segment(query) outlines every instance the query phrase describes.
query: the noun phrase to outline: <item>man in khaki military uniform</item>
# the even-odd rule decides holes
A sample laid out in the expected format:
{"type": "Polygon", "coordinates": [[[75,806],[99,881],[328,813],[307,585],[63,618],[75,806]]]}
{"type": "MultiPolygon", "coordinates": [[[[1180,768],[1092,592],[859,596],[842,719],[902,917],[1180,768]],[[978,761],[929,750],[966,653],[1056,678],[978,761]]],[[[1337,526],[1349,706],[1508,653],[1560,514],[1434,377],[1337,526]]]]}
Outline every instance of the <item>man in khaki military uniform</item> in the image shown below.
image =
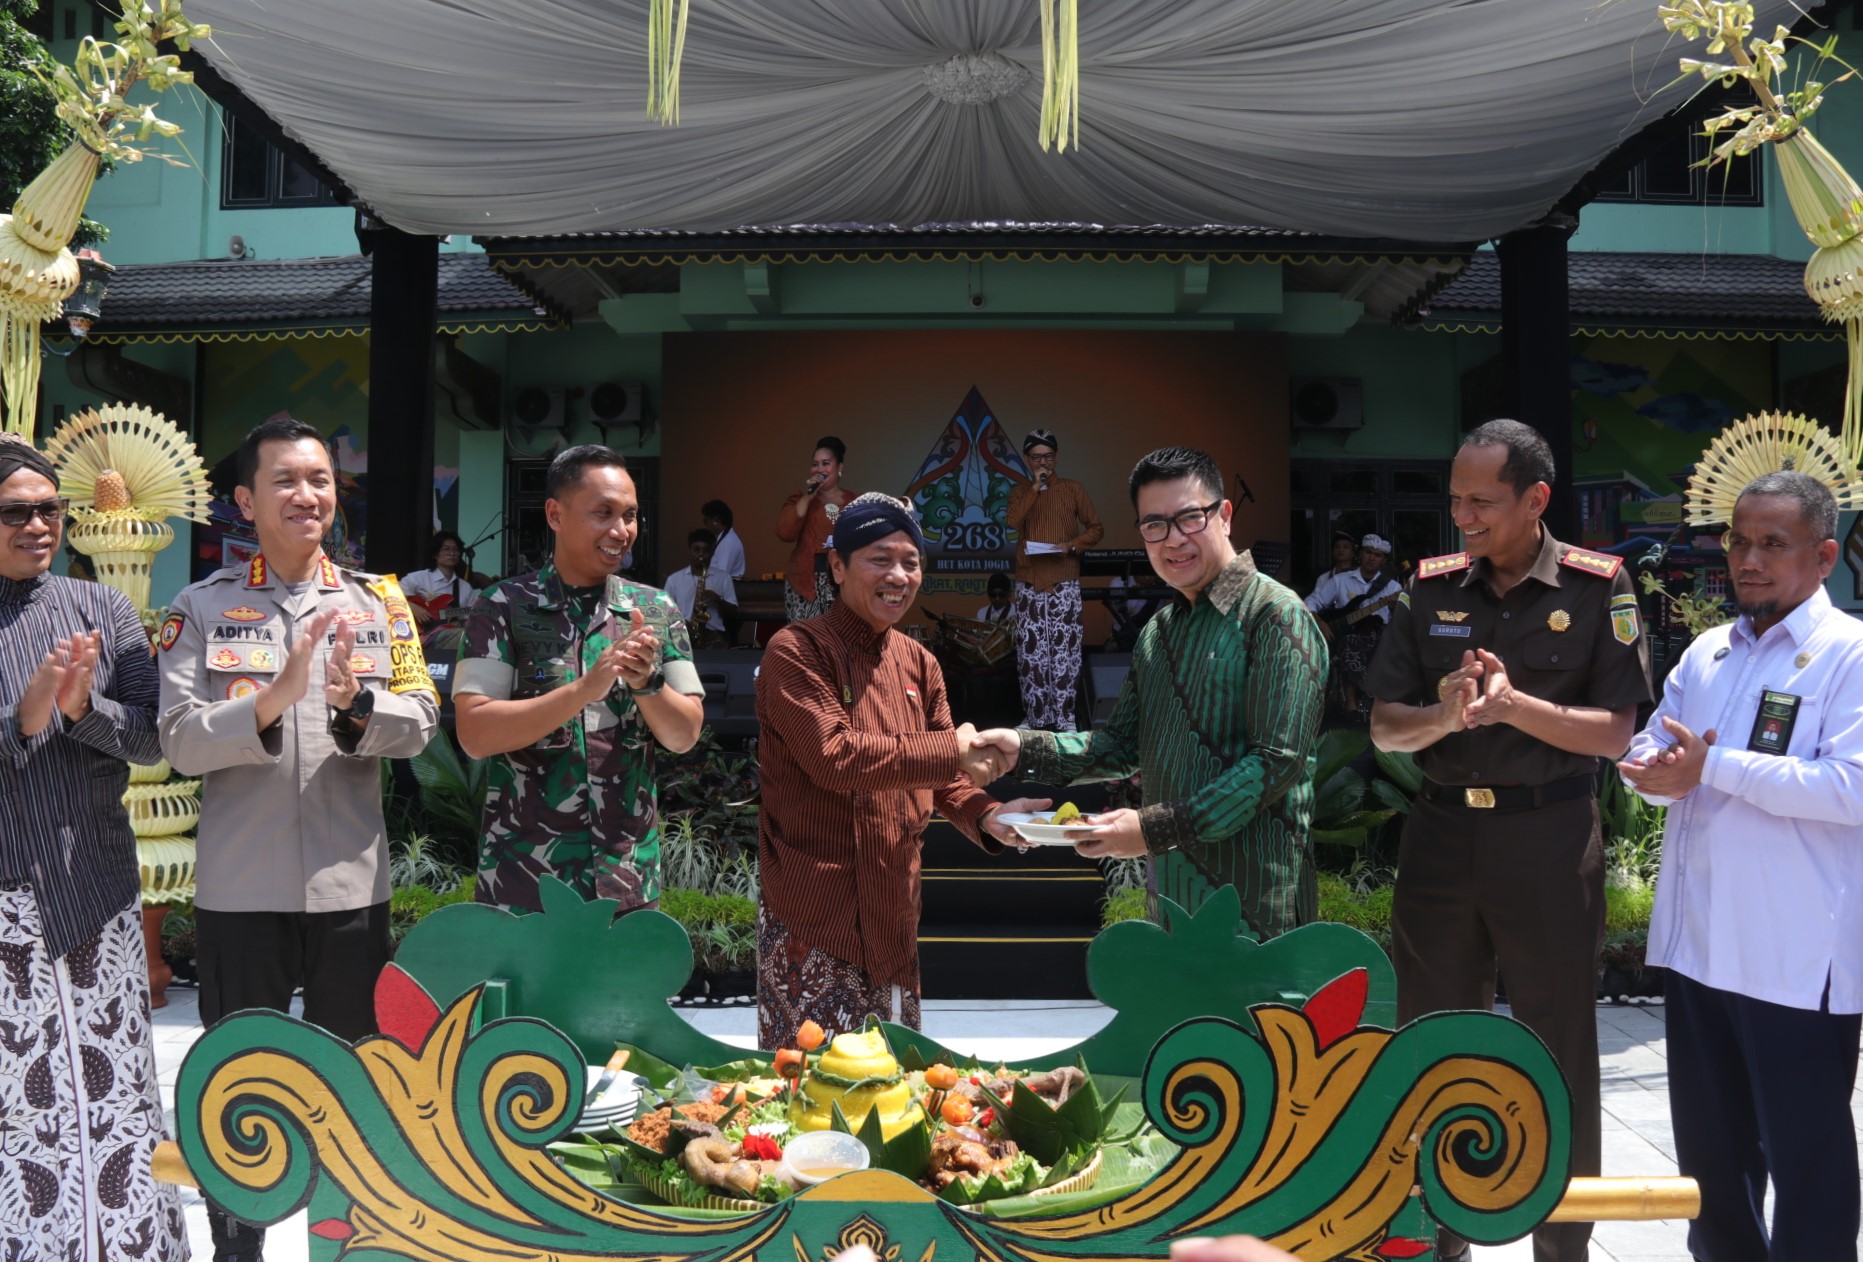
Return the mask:
{"type": "MultiPolygon", "coordinates": [[[[1497,419],[1469,433],[1451,468],[1451,509],[1468,551],[1422,561],[1410,592],[1398,606],[1361,686],[1375,698],[1370,731],[1379,748],[1414,752],[1426,779],[1404,829],[1391,923],[1401,1022],[1435,1011],[1492,1007],[1497,963],[1514,1015],[1539,1034],[1557,1059],[1572,1093],[1572,1175],[1600,1173],[1600,1105],[1595,993],[1604,924],[1603,861],[1596,802],[1599,757],[1620,758],[1634,733],[1637,707],[1650,699],[1647,652],[1630,578],[1620,559],[1559,543],[1541,524],[1554,473],[1551,453],[1540,434],[1519,422],[1497,419]]],[[[1562,1223],[1534,1232],[1539,1262],[1583,1262],[1591,1225],[1562,1223]]],[[[1467,1244],[1450,1238],[1438,1250],[1449,1261],[1466,1252],[1467,1244]]]]}
{"type": "MultiPolygon", "coordinates": [[[[438,708],[406,602],[395,585],[335,567],[321,548],[335,511],[335,476],[328,453],[314,428],[280,417],[255,428],[241,445],[236,503],[257,531],[261,552],[249,564],[229,567],[179,593],[160,631],[160,745],[176,771],[205,777],[198,835],[196,916],[202,1018],[207,1024],[243,1008],[287,1009],[294,990],[303,986],[305,1018],[350,1041],[375,1033],[372,987],[389,954],[388,875],[379,760],[420,753],[437,728],[438,708]]],[[[259,1256],[263,1232],[212,1212],[216,1260],[247,1262],[259,1256]]]]}

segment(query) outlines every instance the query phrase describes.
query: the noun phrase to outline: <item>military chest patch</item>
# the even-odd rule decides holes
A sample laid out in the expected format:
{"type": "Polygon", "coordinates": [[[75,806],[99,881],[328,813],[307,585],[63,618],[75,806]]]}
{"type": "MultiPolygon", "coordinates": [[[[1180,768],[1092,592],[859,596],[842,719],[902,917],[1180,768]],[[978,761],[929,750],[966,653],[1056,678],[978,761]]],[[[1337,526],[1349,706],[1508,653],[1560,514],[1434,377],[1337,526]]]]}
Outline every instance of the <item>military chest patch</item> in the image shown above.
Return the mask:
{"type": "Polygon", "coordinates": [[[347,609],[340,612],[339,617],[353,627],[368,625],[377,621],[374,611],[357,609],[347,609]]]}
{"type": "Polygon", "coordinates": [[[1623,558],[1578,548],[1570,548],[1560,560],[1560,565],[1607,578],[1614,578],[1623,564],[1623,558]]]}
{"type": "Polygon", "coordinates": [[[256,681],[248,677],[240,677],[231,682],[228,686],[226,695],[228,700],[238,700],[256,693],[260,686],[256,681]]]}
{"type": "Polygon", "coordinates": [[[244,663],[243,657],[238,653],[230,649],[222,648],[209,655],[207,660],[209,665],[215,669],[222,670],[229,670],[241,667],[244,663]]]}
{"type": "Polygon", "coordinates": [[[350,661],[350,668],[353,673],[360,674],[372,674],[376,669],[377,664],[375,659],[367,655],[358,653],[353,655],[350,661]]]}
{"type": "Polygon", "coordinates": [[[1469,616],[1468,611],[1454,610],[1436,610],[1435,615],[1438,620],[1445,623],[1458,624],[1466,621],[1469,616]]]}
{"type": "Polygon", "coordinates": [[[161,627],[158,641],[160,649],[164,651],[171,649],[177,640],[185,624],[185,617],[180,614],[171,614],[164,621],[161,627]]]}
{"type": "Polygon", "coordinates": [[[272,649],[262,648],[253,648],[247,655],[247,664],[254,670],[275,670],[277,666],[277,657],[272,649]]]}
{"type": "Polygon", "coordinates": [[[1457,572],[1468,568],[1471,560],[1465,552],[1426,559],[1419,564],[1417,574],[1418,579],[1426,579],[1457,572]]]}
{"type": "Polygon", "coordinates": [[[1612,598],[1610,612],[1613,636],[1618,642],[1627,646],[1635,643],[1640,635],[1640,615],[1635,596],[1627,593],[1612,598]]]}
{"type": "Polygon", "coordinates": [[[256,622],[265,620],[268,615],[249,606],[242,606],[222,612],[221,617],[237,622],[256,622]]]}

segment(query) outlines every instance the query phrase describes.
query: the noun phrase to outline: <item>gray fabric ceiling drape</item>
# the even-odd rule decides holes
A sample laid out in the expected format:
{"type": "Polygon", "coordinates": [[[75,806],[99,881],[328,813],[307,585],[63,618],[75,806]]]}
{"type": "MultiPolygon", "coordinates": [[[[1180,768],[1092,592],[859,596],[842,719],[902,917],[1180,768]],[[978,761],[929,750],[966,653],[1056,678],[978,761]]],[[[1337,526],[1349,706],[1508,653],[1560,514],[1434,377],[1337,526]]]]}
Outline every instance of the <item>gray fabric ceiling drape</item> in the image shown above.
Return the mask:
{"type": "MultiPolygon", "coordinates": [[[[752,223],[1046,221],[1179,225],[1237,223],[1424,242],[1471,241],[1533,221],[1605,154],[1677,98],[1648,99],[1673,77],[1680,48],[1658,27],[1650,0],[1081,0],[1081,150],[1059,155],[1037,147],[1041,69],[1037,0],[693,0],[681,85],[682,124],[667,129],[645,121],[645,3],[600,0],[189,0],[189,16],[216,29],[203,53],[224,76],[315,152],[387,221],[408,231],[525,236],[649,227],[709,231],[752,223]]],[[[1796,16],[1782,0],[1762,0],[1756,30],[1796,16]]]]}

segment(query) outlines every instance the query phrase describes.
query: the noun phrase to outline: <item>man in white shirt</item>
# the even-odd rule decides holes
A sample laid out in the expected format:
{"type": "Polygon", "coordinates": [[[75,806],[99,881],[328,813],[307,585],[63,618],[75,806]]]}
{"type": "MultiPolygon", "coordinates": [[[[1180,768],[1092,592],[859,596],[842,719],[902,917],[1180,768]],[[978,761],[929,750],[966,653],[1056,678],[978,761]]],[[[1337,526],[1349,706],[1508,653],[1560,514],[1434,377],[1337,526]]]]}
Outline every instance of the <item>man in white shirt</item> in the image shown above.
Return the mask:
{"type": "Polygon", "coordinates": [[[733,528],[734,516],[728,504],[720,499],[713,499],[701,506],[701,513],[706,529],[712,531],[716,537],[710,565],[721,574],[728,577],[734,582],[744,576],[746,563],[743,544],[733,528]]]}
{"type": "Polygon", "coordinates": [[[1665,988],[1671,1114],[1680,1171],[1700,1183],[1703,1209],[1689,1229],[1689,1251],[1704,1262],[1732,1259],[1855,1259],[1859,1222],[1858,1155],[1851,1108],[1863,1014],[1863,623],[1833,608],[1822,586],[1837,558],[1835,501],[1826,486],[1806,474],[1767,474],[1742,490],[1724,544],[1740,618],[1698,636],[1667,679],[1662,703],[1619,767],[1626,781],[1648,801],[1669,806],[1647,961],[1671,970],[1665,988]],[[1776,1200],[1770,1233],[1763,1213],[1769,1177],[1776,1200]]]}
{"type": "Polygon", "coordinates": [[[724,647],[726,640],[726,613],[736,611],[735,585],[731,577],[719,568],[714,551],[715,537],[711,531],[703,528],[689,531],[688,540],[691,565],[666,577],[664,589],[676,602],[692,633],[695,644],[701,647],[724,647]],[[704,610],[694,609],[701,604],[704,610]]]}
{"type": "Polygon", "coordinates": [[[1399,581],[1385,573],[1384,566],[1392,550],[1392,545],[1376,533],[1365,535],[1359,543],[1357,567],[1323,577],[1305,602],[1333,647],[1333,664],[1337,670],[1345,711],[1369,720],[1370,698],[1362,695],[1360,686],[1382,632],[1391,619],[1391,607],[1402,590],[1399,581]],[[1369,609],[1374,610],[1349,626],[1343,612],[1369,609]]]}

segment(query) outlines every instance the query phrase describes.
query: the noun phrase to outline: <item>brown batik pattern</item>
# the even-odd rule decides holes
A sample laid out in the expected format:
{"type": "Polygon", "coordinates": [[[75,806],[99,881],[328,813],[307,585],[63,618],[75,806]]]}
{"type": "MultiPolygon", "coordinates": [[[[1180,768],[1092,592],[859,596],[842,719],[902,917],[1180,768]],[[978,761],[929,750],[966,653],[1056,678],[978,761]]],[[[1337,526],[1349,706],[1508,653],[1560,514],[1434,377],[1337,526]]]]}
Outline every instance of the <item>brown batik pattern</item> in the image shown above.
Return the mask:
{"type": "Polygon", "coordinates": [[[189,1256],[177,1190],[154,1182],[150,1165],[153,1149],[165,1136],[151,1035],[146,959],[139,907],[126,908],[95,936],[54,961],[40,936],[38,905],[29,887],[0,889],[0,1141],[0,1233],[14,1257],[71,1262],[174,1262],[189,1256]]]}
{"type": "Polygon", "coordinates": [[[1027,727],[1070,732],[1076,729],[1076,686],[1083,655],[1082,605],[1079,582],[1063,580],[1045,593],[1022,581],[1015,585],[1014,602],[1019,680],[1027,727]]]}
{"type": "MultiPolygon", "coordinates": [[[[870,1014],[892,1020],[893,985],[875,983],[861,968],[796,940],[764,906],[758,912],[758,1007],[759,1047],[769,1050],[791,1045],[803,1020],[815,1020],[829,1036],[863,1028],[870,1014]]],[[[900,985],[898,1023],[917,1030],[921,1021],[920,980],[916,959],[909,979],[900,985]]]]}

